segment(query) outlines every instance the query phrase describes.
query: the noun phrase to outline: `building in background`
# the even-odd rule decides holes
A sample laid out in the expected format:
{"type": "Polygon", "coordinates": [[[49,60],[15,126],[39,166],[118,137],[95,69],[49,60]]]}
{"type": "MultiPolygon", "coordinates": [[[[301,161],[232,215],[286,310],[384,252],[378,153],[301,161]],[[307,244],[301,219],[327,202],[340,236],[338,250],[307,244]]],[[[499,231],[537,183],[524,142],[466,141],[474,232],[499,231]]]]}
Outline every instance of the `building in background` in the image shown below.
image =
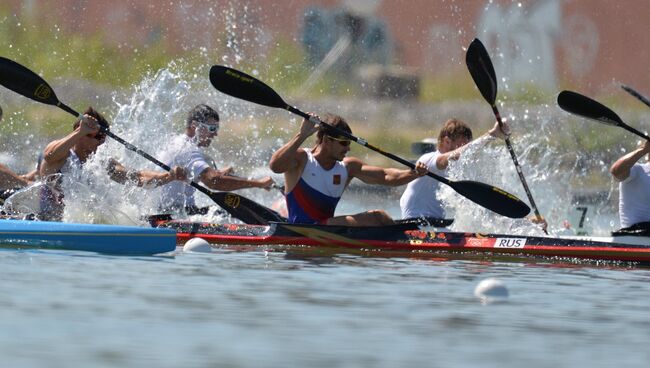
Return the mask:
{"type": "Polygon", "coordinates": [[[426,75],[465,73],[464,49],[475,36],[482,39],[491,55],[498,75],[503,77],[506,88],[528,83],[552,92],[565,86],[591,94],[617,87],[618,82],[628,83],[643,91],[650,91],[650,74],[647,66],[650,61],[650,41],[645,32],[650,14],[650,8],[645,0],[608,1],[604,0],[540,0],[536,1],[484,0],[451,1],[447,0],[289,0],[272,2],[261,0],[171,0],[163,2],[137,2],[130,0],[103,2],[85,0],[4,0],[2,6],[10,9],[19,17],[30,17],[60,26],[65,31],[92,34],[104,30],[108,41],[128,47],[142,47],[151,42],[164,41],[171,51],[179,53],[201,47],[210,50],[223,44],[238,52],[239,57],[262,61],[271,46],[280,38],[302,44],[314,68],[321,64],[337,45],[341,48],[350,43],[330,67],[349,74],[356,64],[397,65],[426,75]]]}

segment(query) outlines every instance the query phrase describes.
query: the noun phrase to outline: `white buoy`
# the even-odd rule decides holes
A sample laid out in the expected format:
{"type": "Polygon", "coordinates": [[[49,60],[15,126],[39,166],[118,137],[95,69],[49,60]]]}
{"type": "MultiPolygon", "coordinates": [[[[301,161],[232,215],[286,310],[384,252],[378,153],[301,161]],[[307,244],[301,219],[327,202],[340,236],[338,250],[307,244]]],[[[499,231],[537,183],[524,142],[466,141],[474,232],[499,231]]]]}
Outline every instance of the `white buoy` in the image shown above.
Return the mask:
{"type": "Polygon", "coordinates": [[[502,301],[508,298],[509,293],[507,288],[503,282],[495,278],[489,278],[483,280],[479,282],[474,291],[474,295],[478,298],[485,302],[502,301]]]}
{"type": "Polygon", "coordinates": [[[205,239],[195,237],[186,242],[183,247],[183,251],[186,252],[211,253],[211,249],[210,245],[205,239]]]}

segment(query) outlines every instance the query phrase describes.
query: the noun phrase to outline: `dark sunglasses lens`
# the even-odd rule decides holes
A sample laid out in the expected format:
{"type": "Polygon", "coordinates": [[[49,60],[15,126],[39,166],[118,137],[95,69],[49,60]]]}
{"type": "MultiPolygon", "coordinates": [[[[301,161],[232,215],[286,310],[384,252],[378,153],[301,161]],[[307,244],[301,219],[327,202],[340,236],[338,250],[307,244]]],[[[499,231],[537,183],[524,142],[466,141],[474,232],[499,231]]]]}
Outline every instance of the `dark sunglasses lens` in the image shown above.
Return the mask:
{"type": "Polygon", "coordinates": [[[215,124],[199,123],[202,127],[203,127],[210,133],[214,133],[218,132],[219,126],[215,124]]]}

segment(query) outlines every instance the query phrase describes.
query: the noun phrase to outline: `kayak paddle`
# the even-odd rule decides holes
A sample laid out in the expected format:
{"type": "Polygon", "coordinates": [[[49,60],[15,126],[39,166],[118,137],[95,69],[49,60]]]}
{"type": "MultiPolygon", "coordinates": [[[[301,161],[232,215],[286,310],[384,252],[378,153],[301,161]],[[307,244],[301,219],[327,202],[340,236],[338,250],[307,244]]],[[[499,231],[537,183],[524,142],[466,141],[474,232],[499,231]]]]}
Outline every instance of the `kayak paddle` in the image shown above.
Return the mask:
{"type": "MultiPolygon", "coordinates": [[[[414,164],[393,154],[371,145],[364,138],[359,138],[319,120],[286,103],[272,88],[255,78],[240,71],[220,65],[213,65],[210,71],[210,81],[215,88],[225,94],[251,102],[270,107],[285,109],[308,120],[324,126],[328,129],[361,145],[413,169],[416,168],[414,164]]],[[[525,216],[530,212],[530,208],[522,201],[515,196],[499,188],[483,183],[471,181],[453,181],[428,171],[427,175],[449,186],[460,194],[481,206],[507,217],[514,218],[520,218],[525,216]]]]}
{"type": "Polygon", "coordinates": [[[621,85],[622,90],[623,89],[630,94],[638,99],[649,107],[650,107],[650,100],[632,88],[626,85],[621,85]]]}
{"type": "Polygon", "coordinates": [[[649,136],[625,124],[619,116],[609,108],[590,98],[575,92],[565,90],[558,95],[557,102],[562,109],[568,112],[612,126],[618,126],[649,141],[649,136]]]}
{"type": "MultiPolygon", "coordinates": [[[[74,116],[79,118],[83,117],[79,113],[63,103],[59,101],[53,90],[46,81],[29,69],[7,58],[0,57],[0,84],[15,92],[38,102],[56,106],[74,116]]],[[[234,217],[248,224],[266,224],[270,221],[285,221],[282,217],[274,211],[242,196],[229,192],[214,192],[192,181],[190,185],[205,194],[234,217]]],[[[167,171],[172,168],[114,134],[108,128],[103,126],[99,129],[110,137],[122,144],[128,149],[138,154],[167,171]]]]}
{"type": "MultiPolygon", "coordinates": [[[[467,67],[475,83],[483,97],[491,106],[499,126],[503,131],[503,123],[499,112],[496,106],[497,88],[497,81],[495,71],[489,55],[482,42],[478,39],[474,39],[469,46],[466,55],[466,61],[467,67]]],[[[513,148],[509,136],[506,135],[505,139],[506,147],[509,152],[528,199],[532,207],[537,220],[542,221],[542,217],[534,200],[525,178],[523,172],[513,148]]],[[[547,233],[545,228],[543,232],[547,233]]]]}

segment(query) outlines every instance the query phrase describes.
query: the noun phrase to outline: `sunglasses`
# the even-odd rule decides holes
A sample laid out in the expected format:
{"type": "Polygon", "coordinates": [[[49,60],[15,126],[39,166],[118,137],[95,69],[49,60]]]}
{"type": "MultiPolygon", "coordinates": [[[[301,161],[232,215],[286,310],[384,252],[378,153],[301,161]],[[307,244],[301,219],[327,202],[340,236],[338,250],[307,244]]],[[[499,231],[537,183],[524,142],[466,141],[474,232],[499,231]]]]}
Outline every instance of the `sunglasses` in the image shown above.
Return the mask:
{"type": "Polygon", "coordinates": [[[205,128],[211,133],[217,133],[219,129],[219,125],[217,124],[208,124],[201,122],[197,122],[197,123],[205,128]]]}
{"type": "Polygon", "coordinates": [[[328,136],[329,139],[337,141],[341,146],[350,146],[351,142],[351,140],[347,139],[331,137],[332,136],[328,136]]]}

